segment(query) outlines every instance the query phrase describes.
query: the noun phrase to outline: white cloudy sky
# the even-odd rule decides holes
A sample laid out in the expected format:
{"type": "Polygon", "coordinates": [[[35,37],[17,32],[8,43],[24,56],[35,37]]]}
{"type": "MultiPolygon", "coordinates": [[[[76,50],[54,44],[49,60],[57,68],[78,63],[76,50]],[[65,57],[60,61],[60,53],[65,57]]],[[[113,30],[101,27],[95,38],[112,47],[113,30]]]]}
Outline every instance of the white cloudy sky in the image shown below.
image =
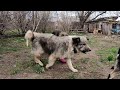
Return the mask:
{"type": "MultiPolygon", "coordinates": [[[[107,11],[106,13],[100,16],[101,17],[103,17],[116,16],[118,12],[120,16],[120,11],[107,11]]],[[[66,13],[70,16],[75,16],[75,13],[72,11],[67,11],[69,13],[66,13]]],[[[60,13],[64,13],[64,15],[66,11],[58,11],[57,12],[57,14],[56,14],[56,13],[55,11],[54,14],[55,18],[56,16],[58,13],[59,16],[60,13]]],[[[90,17],[93,17],[99,13],[95,13],[90,17]]]]}
{"type": "MultiPolygon", "coordinates": [[[[52,13],[54,18],[51,19],[54,21],[61,20],[61,13],[63,13],[67,15],[67,16],[71,16],[72,17],[72,21],[77,20],[79,19],[76,19],[76,16],[74,11],[53,11],[53,13],[52,13]],[[57,12],[57,13],[56,14],[56,12],[57,12]],[[67,12],[67,13],[66,14],[66,12],[67,12]]],[[[107,11],[107,12],[97,18],[105,17],[114,16],[118,16],[119,15],[120,17],[120,11],[107,11]]],[[[90,16],[90,19],[94,18],[97,14],[98,16],[98,12],[95,13],[90,16]]]]}

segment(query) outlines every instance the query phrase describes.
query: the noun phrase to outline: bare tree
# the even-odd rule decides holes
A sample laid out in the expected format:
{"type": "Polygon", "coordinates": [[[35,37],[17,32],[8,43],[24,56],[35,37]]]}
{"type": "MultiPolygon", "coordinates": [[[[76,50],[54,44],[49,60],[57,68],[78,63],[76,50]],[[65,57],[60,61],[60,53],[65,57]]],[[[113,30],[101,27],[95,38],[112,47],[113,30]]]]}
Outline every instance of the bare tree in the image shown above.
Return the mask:
{"type": "Polygon", "coordinates": [[[83,29],[85,22],[89,19],[90,19],[90,16],[95,13],[98,12],[98,14],[93,16],[94,17],[90,20],[94,20],[97,18],[101,15],[107,12],[105,11],[99,11],[101,12],[95,11],[76,11],[76,16],[78,17],[79,21],[79,28],[82,29],[83,29]]]}
{"type": "Polygon", "coordinates": [[[73,20],[72,21],[73,17],[68,14],[70,12],[66,11],[64,15],[64,13],[61,14],[62,23],[61,24],[63,28],[64,31],[69,32],[69,31],[71,28],[71,24],[73,20]]]}
{"type": "Polygon", "coordinates": [[[48,11],[32,11],[32,20],[33,24],[32,22],[33,29],[31,30],[35,31],[42,32],[44,33],[45,32],[50,18],[50,13],[52,12],[48,11]]]}
{"type": "Polygon", "coordinates": [[[8,30],[10,25],[11,19],[10,12],[8,11],[0,11],[0,35],[3,35],[4,34],[6,30],[8,30]]]}
{"type": "Polygon", "coordinates": [[[74,18],[68,14],[71,13],[67,11],[57,12],[56,10],[57,19],[57,23],[56,21],[57,25],[57,29],[61,30],[62,31],[68,32],[68,34],[71,27],[72,18],[74,18]]]}
{"type": "Polygon", "coordinates": [[[29,24],[31,20],[30,19],[28,16],[29,13],[30,15],[30,12],[28,11],[13,11],[13,23],[15,27],[18,31],[19,35],[24,35],[27,30],[28,30],[30,25],[29,24]]]}
{"type": "Polygon", "coordinates": [[[41,32],[45,33],[46,29],[47,31],[47,27],[50,17],[50,11],[46,11],[42,12],[40,21],[38,23],[40,24],[38,26],[41,31],[41,32]]]}
{"type": "Polygon", "coordinates": [[[64,11],[58,12],[56,11],[57,18],[58,18],[57,22],[59,27],[60,28],[65,31],[68,31],[75,26],[75,28],[79,29],[83,29],[85,24],[85,22],[87,22],[89,20],[94,20],[105,13],[106,13],[106,11],[64,11]],[[78,22],[79,23],[74,23],[74,22],[78,22]],[[78,25],[73,25],[76,24],[78,25]],[[97,14],[95,13],[97,12],[97,14]]]}

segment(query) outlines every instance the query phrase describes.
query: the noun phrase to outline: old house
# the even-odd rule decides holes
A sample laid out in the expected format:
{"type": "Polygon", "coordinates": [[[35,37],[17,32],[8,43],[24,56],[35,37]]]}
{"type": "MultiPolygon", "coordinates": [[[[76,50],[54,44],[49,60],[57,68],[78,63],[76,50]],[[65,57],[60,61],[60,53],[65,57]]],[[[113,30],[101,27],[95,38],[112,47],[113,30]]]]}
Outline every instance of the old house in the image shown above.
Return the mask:
{"type": "Polygon", "coordinates": [[[93,34],[101,33],[105,35],[111,35],[111,31],[115,26],[116,28],[117,23],[118,25],[119,23],[120,22],[115,20],[119,17],[103,17],[105,18],[100,18],[95,20],[86,22],[85,26],[87,31],[90,33],[95,33],[93,34]]]}

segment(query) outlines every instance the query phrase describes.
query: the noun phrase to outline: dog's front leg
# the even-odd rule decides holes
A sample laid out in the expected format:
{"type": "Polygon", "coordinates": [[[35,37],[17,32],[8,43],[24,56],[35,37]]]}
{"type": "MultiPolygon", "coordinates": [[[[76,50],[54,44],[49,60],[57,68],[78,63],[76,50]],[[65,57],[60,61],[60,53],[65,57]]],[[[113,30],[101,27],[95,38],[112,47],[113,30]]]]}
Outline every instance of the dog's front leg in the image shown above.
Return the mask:
{"type": "Polygon", "coordinates": [[[74,68],[72,64],[71,59],[67,59],[67,64],[71,71],[72,70],[74,72],[78,72],[78,70],[74,68]]]}
{"type": "Polygon", "coordinates": [[[53,56],[55,55],[50,55],[49,58],[47,66],[46,64],[46,69],[47,69],[52,66],[53,66],[54,62],[55,64],[56,58],[53,56]]]}
{"type": "Polygon", "coordinates": [[[42,67],[43,65],[43,63],[39,60],[40,56],[35,55],[34,58],[35,62],[41,65],[42,67]]]}

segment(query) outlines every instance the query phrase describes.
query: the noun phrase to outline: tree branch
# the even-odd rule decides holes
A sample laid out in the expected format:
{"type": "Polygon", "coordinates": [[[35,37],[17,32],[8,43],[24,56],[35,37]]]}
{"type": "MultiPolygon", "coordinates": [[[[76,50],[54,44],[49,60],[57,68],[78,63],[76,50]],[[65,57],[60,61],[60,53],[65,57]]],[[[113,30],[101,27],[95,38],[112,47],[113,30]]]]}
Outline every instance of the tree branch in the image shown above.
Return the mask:
{"type": "Polygon", "coordinates": [[[101,15],[107,12],[105,11],[101,13],[97,15],[97,16],[92,19],[93,20],[94,20],[101,15]]]}

